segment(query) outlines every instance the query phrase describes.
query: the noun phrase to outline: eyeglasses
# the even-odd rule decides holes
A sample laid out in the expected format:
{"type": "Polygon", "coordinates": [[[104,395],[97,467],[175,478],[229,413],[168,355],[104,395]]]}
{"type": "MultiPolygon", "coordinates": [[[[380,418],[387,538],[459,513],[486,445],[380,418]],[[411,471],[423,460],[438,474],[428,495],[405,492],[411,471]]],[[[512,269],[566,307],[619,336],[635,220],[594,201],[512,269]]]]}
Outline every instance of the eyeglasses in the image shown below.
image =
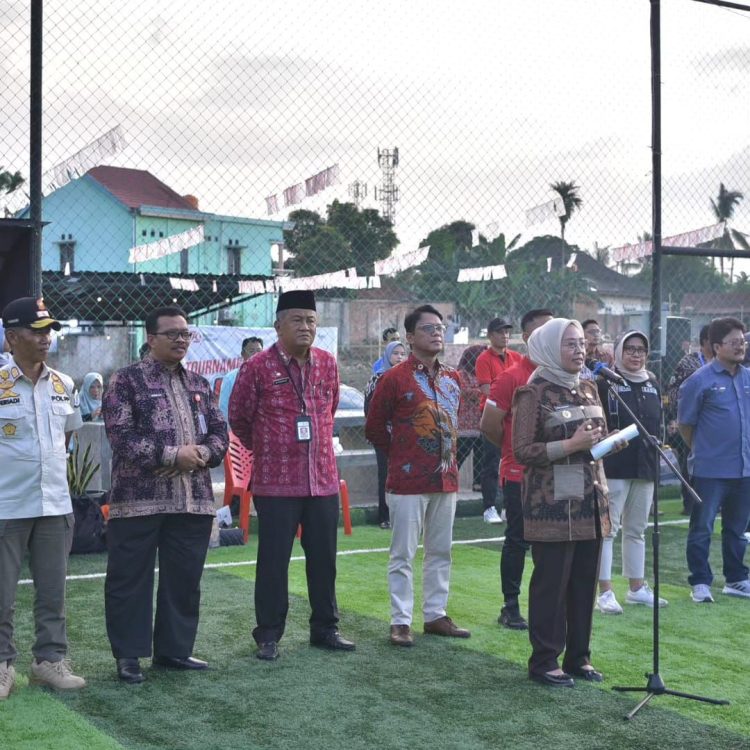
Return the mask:
{"type": "Polygon", "coordinates": [[[418,329],[424,331],[426,334],[431,335],[437,332],[439,333],[443,333],[447,330],[447,326],[443,324],[426,324],[417,326],[418,329]]]}
{"type": "Polygon", "coordinates": [[[586,347],[586,343],[585,340],[581,340],[577,341],[564,341],[562,344],[562,348],[572,352],[579,350],[585,351],[586,347]]]}
{"type": "Polygon", "coordinates": [[[632,355],[644,355],[647,353],[647,349],[643,347],[631,346],[624,346],[623,349],[624,352],[632,355]]]}
{"type": "Polygon", "coordinates": [[[190,342],[193,338],[193,332],[186,330],[172,330],[168,331],[158,332],[152,335],[159,335],[166,336],[170,341],[175,342],[182,340],[190,342]]]}
{"type": "Polygon", "coordinates": [[[746,347],[747,343],[744,338],[742,339],[735,339],[723,341],[722,340],[721,344],[737,348],[746,347]]]}

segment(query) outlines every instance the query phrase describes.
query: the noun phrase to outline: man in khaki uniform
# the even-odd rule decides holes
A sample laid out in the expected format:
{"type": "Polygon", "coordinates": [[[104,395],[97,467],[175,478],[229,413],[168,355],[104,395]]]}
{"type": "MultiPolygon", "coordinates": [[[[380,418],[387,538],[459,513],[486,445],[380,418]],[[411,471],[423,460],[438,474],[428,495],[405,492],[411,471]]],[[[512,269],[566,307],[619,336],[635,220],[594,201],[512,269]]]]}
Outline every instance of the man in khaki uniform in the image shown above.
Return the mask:
{"type": "Polygon", "coordinates": [[[32,649],[31,680],[58,689],[76,689],[85,686],[85,680],[73,674],[67,659],[67,640],[65,614],[65,581],[68,557],[73,535],[73,516],[66,471],[66,440],[82,423],[72,379],[45,366],[51,339],[50,329],[60,330],[60,324],[51,317],[42,300],[26,297],[10,302],[3,311],[2,320],[11,355],[0,362],[0,544],[0,700],[7,698],[15,682],[14,664],[17,654],[13,638],[13,614],[22,561],[27,552],[35,590],[34,610],[36,639],[32,649]]]}

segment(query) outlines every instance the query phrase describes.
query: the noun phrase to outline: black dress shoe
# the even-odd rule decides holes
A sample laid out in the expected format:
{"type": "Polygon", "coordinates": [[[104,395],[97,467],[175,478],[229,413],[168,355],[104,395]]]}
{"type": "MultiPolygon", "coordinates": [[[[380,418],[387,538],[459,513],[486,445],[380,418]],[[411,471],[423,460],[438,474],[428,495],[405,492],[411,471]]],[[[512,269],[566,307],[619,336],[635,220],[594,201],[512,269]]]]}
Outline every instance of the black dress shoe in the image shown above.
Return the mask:
{"type": "Polygon", "coordinates": [[[589,669],[577,668],[568,670],[569,674],[570,674],[590,682],[603,682],[604,678],[602,673],[594,669],[589,669]]]}
{"type": "Polygon", "coordinates": [[[276,641],[271,641],[258,644],[258,650],[256,653],[256,659],[271,661],[278,659],[279,655],[278,647],[276,641]]]}
{"type": "Polygon", "coordinates": [[[539,683],[553,687],[574,687],[574,680],[569,674],[565,673],[560,674],[544,673],[530,673],[529,675],[530,679],[539,683]]]}
{"type": "Polygon", "coordinates": [[[332,650],[351,651],[355,650],[355,644],[351,641],[344,639],[338,631],[332,631],[316,637],[311,635],[310,640],[311,645],[332,650]]]}
{"type": "Polygon", "coordinates": [[[498,618],[498,623],[506,628],[514,630],[528,630],[528,623],[521,615],[519,610],[506,607],[503,607],[498,618]]]}
{"type": "Polygon", "coordinates": [[[206,670],[210,667],[207,662],[190,656],[182,658],[178,657],[171,657],[160,655],[155,655],[152,660],[152,665],[171,669],[182,670],[206,670]]]}
{"type": "Polygon", "coordinates": [[[122,681],[129,684],[138,684],[144,682],[146,678],[141,669],[138,658],[116,658],[118,678],[122,681]]]}

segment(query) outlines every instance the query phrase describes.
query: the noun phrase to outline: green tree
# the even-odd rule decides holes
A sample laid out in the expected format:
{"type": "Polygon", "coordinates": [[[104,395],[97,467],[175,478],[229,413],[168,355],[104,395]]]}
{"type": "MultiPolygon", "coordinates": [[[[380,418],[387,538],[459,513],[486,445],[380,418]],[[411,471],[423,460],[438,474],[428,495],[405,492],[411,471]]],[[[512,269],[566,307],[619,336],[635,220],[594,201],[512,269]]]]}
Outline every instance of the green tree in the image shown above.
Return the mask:
{"type": "Polygon", "coordinates": [[[4,167],[0,166],[0,194],[4,193],[9,194],[21,187],[25,182],[25,180],[19,171],[14,173],[4,170],[4,167]]]}
{"type": "Polygon", "coordinates": [[[302,243],[312,237],[324,223],[323,219],[318,213],[304,209],[300,209],[291,212],[288,217],[288,222],[293,223],[293,227],[283,232],[285,246],[289,252],[293,255],[297,254],[302,243]]]}
{"type": "Polygon", "coordinates": [[[587,299],[599,302],[598,296],[592,291],[586,278],[574,269],[568,269],[565,264],[572,253],[581,253],[577,246],[568,244],[563,240],[562,256],[558,256],[561,240],[549,235],[535,238],[508,255],[505,265],[508,277],[502,281],[501,291],[509,314],[518,320],[529,308],[548,308],[558,316],[574,317],[576,300],[587,299]],[[552,270],[548,271],[548,258],[552,259],[552,270]]]}
{"type": "MultiPolygon", "coordinates": [[[[699,293],[713,292],[720,293],[726,291],[728,287],[725,279],[715,268],[710,257],[664,255],[661,259],[662,293],[662,299],[674,305],[680,306],[684,293],[694,292],[699,293]]],[[[648,257],[641,271],[634,277],[650,285],[652,277],[652,265],[648,257]]]]}
{"type": "Polygon", "coordinates": [[[340,234],[336,228],[324,225],[319,227],[314,233],[302,241],[298,246],[291,266],[298,276],[310,276],[339,270],[352,266],[348,261],[351,257],[350,247],[345,238],[340,234]]]}
{"type": "Polygon", "coordinates": [[[374,262],[389,256],[398,243],[398,239],[389,220],[382,218],[376,209],[359,209],[354,203],[343,203],[336,200],[327,207],[327,216],[325,220],[316,212],[302,209],[291,212],[288,217],[294,228],[284,231],[285,246],[293,256],[288,265],[300,275],[312,275],[339,270],[355,266],[359,275],[372,275],[374,262]]]}
{"type": "MultiPolygon", "coordinates": [[[[719,185],[719,190],[716,200],[711,199],[711,208],[717,222],[725,222],[725,227],[723,235],[712,243],[712,247],[716,249],[734,249],[736,245],[746,251],[750,251],[750,246],[745,235],[737,230],[729,227],[729,223],[733,217],[737,207],[744,198],[743,192],[732,190],[727,190],[723,182],[719,185]]],[[[724,257],[719,257],[720,273],[724,275],[724,257]]],[[[734,259],[731,259],[730,270],[730,284],[733,277],[734,259]]]]}
{"type": "Polygon", "coordinates": [[[353,264],[360,275],[371,275],[374,262],[388,257],[399,242],[389,219],[381,216],[377,210],[370,208],[360,209],[353,203],[343,203],[335,200],[328,206],[327,225],[335,228],[348,243],[353,264]]]}

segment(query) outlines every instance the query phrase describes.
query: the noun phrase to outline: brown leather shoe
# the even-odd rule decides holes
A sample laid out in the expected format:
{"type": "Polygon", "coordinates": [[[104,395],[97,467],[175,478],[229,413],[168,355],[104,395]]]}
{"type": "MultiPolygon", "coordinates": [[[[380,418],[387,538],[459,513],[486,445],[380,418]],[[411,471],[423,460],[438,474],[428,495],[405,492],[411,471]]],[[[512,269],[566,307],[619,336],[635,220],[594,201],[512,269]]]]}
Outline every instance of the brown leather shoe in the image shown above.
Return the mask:
{"type": "Polygon", "coordinates": [[[390,641],[392,645],[407,647],[413,646],[414,642],[412,632],[409,625],[402,624],[390,625],[390,641]]]}
{"type": "Polygon", "coordinates": [[[447,615],[432,621],[424,623],[424,633],[449,637],[464,638],[469,638],[471,634],[468,630],[457,627],[447,615]]]}

